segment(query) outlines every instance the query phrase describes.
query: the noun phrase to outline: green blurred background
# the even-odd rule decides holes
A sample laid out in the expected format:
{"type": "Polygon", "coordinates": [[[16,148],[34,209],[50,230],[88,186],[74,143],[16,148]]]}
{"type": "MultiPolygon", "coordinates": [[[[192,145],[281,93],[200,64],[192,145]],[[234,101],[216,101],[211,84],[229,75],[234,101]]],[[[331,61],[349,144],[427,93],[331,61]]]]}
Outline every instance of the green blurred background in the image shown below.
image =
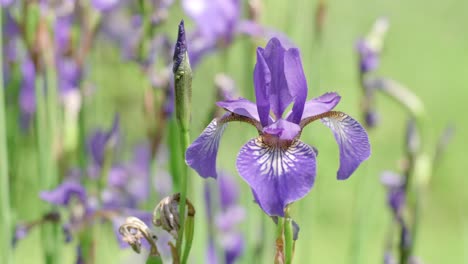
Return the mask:
{"type": "MultiPolygon", "coordinates": [[[[468,98],[468,1],[459,0],[431,1],[348,0],[328,1],[322,38],[319,42],[314,34],[316,1],[298,1],[264,0],[260,20],[265,24],[285,33],[300,48],[309,88],[309,99],[330,91],[337,91],[343,98],[337,109],[360,119],[360,90],[359,86],[355,40],[368,32],[377,17],[388,16],[390,23],[378,75],[390,77],[406,85],[421,98],[425,105],[429,121],[427,133],[434,147],[438,136],[449,122],[455,125],[455,135],[434,174],[423,200],[422,222],[415,253],[427,263],[468,263],[468,201],[466,172],[463,168],[468,160],[464,138],[468,133],[468,123],[464,114],[468,109],[466,102],[468,98]]],[[[330,131],[320,124],[310,125],[302,135],[302,140],[319,148],[318,171],[315,186],[307,197],[293,205],[292,214],[302,228],[296,246],[295,263],[383,263],[385,239],[392,218],[387,207],[385,191],[378,178],[383,170],[398,170],[402,156],[407,115],[396,103],[383,96],[378,96],[378,108],[381,118],[380,126],[369,132],[373,155],[346,181],[336,181],[335,176],[338,165],[338,149],[330,131]]],[[[143,109],[144,88],[149,84],[142,79],[136,65],[122,61],[118,52],[107,45],[98,43],[90,61],[90,82],[96,83],[96,93],[84,106],[88,127],[109,126],[115,111],[120,111],[125,145],[127,150],[145,136],[143,109]]],[[[216,100],[213,79],[216,73],[224,71],[233,77],[241,94],[247,89],[253,89],[252,74],[255,57],[252,53],[248,62],[244,53],[253,51],[248,48],[250,40],[239,38],[227,53],[227,66],[220,52],[204,60],[194,73],[193,98],[192,140],[206,127],[211,104],[206,102],[216,100]]],[[[40,213],[37,209],[37,190],[28,189],[37,178],[37,166],[32,162],[34,156],[32,139],[24,139],[18,155],[24,158],[12,165],[22,176],[14,181],[13,200],[18,207],[18,219],[36,219],[40,213]]],[[[233,123],[227,130],[221,142],[219,165],[235,174],[235,158],[240,147],[257,133],[241,124],[233,123]]],[[[258,263],[272,263],[275,227],[251,201],[251,194],[239,177],[235,177],[243,187],[242,201],[248,209],[248,217],[257,223],[244,224],[242,228],[252,234],[259,231],[259,220],[267,223],[267,238],[263,241],[266,251],[258,263]]],[[[206,227],[202,207],[201,179],[192,171],[191,179],[192,189],[188,196],[194,198],[198,212],[196,219],[196,236],[192,251],[193,263],[203,263],[205,248],[203,233],[206,227]]],[[[97,263],[127,263],[136,255],[128,250],[117,255],[118,249],[110,227],[103,226],[98,243],[97,263]]],[[[19,244],[15,253],[16,263],[39,263],[41,236],[36,231],[19,244]]],[[[178,20],[184,18],[178,3],[172,9],[167,28],[175,39],[178,20]]],[[[74,247],[70,245],[65,247],[65,255],[71,264],[74,247]]],[[[255,240],[259,237],[250,235],[249,240],[255,240]]]]}

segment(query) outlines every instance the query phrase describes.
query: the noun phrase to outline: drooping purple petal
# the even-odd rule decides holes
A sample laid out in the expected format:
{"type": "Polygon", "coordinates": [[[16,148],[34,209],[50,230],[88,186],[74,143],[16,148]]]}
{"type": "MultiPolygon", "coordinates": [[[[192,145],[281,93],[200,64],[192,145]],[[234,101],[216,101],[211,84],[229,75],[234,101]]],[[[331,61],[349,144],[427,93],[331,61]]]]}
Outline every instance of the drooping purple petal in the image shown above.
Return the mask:
{"type": "Polygon", "coordinates": [[[42,191],[40,194],[40,198],[43,200],[56,205],[68,205],[70,201],[73,197],[77,198],[82,204],[85,204],[86,198],[86,191],[84,187],[79,183],[70,181],[66,181],[58,186],[56,189],[49,191],[42,191]]]}
{"type": "Polygon", "coordinates": [[[232,100],[228,100],[217,102],[217,105],[222,108],[226,109],[226,110],[236,114],[260,121],[258,113],[256,104],[244,98],[240,98],[238,99],[232,100]]]}
{"type": "Polygon", "coordinates": [[[189,166],[197,172],[201,177],[206,178],[208,177],[217,178],[216,165],[216,161],[220,139],[227,125],[226,123],[220,124],[218,119],[213,119],[209,125],[205,129],[202,133],[188,148],[185,154],[186,162],[189,166]]]}
{"type": "Polygon", "coordinates": [[[288,204],[298,200],[305,196],[313,186],[316,172],[315,159],[315,152],[311,147],[298,140],[287,148],[275,147],[270,147],[264,144],[259,138],[251,140],[241,148],[236,163],[238,171],[242,178],[247,182],[254,192],[257,201],[262,209],[270,216],[284,216],[284,209],[288,204]]]}
{"type": "Polygon", "coordinates": [[[256,100],[257,110],[261,124],[266,127],[269,123],[269,119],[270,105],[269,96],[272,76],[268,66],[262,54],[264,49],[258,47],[257,52],[257,61],[254,70],[254,83],[256,100]]]}
{"type": "MultiPolygon", "coordinates": [[[[321,114],[327,112],[331,110],[340,102],[341,96],[336,93],[332,92],[328,92],[316,98],[311,99],[305,103],[304,110],[302,115],[302,119],[321,114]]],[[[291,121],[293,112],[289,112],[287,116],[287,121],[291,121]]]]}
{"type": "Polygon", "coordinates": [[[279,119],[274,123],[264,128],[263,132],[267,134],[269,134],[265,136],[271,135],[274,136],[280,140],[291,140],[295,138],[300,132],[301,130],[300,126],[294,123],[287,121],[283,119],[279,119]]]}
{"type": "Polygon", "coordinates": [[[306,79],[304,74],[301,60],[299,50],[295,48],[290,48],[292,49],[287,50],[284,56],[284,73],[289,91],[289,92],[293,99],[294,103],[290,117],[290,121],[299,124],[304,110],[304,106],[307,96],[307,84],[306,79]]]}
{"type": "Polygon", "coordinates": [[[337,113],[337,115],[321,119],[322,122],[331,129],[334,135],[335,139],[339,146],[340,156],[340,166],[336,177],[340,180],[347,179],[357,168],[362,162],[369,158],[371,151],[368,136],[364,128],[355,120],[349,116],[343,113],[337,113]]]}

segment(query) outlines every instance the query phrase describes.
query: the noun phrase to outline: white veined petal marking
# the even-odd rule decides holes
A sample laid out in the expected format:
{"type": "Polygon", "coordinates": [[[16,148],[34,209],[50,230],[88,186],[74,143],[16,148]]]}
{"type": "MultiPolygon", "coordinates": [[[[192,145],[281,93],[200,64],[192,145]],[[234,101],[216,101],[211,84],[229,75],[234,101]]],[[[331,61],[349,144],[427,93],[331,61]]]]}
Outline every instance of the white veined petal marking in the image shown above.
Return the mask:
{"type": "Polygon", "coordinates": [[[260,137],[259,137],[249,143],[246,151],[250,151],[252,157],[258,164],[258,173],[263,176],[270,177],[280,177],[294,170],[295,164],[298,156],[305,156],[314,155],[313,149],[305,145],[303,142],[296,140],[287,148],[276,146],[270,146],[264,143],[260,137]]]}
{"type": "Polygon", "coordinates": [[[207,138],[209,140],[205,140],[202,148],[201,149],[199,154],[202,155],[212,152],[217,149],[219,145],[220,139],[227,125],[227,124],[224,123],[220,125],[218,125],[218,120],[214,119],[206,128],[202,133],[203,137],[207,138]]]}

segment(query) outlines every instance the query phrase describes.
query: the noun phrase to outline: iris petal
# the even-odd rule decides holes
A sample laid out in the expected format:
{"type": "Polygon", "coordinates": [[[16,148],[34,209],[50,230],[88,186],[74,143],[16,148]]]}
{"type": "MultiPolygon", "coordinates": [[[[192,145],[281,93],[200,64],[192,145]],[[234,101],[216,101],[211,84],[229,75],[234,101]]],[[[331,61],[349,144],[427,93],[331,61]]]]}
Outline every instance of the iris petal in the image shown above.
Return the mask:
{"type": "MultiPolygon", "coordinates": [[[[334,92],[328,92],[316,98],[310,100],[305,103],[304,110],[302,115],[302,119],[321,114],[327,112],[331,110],[340,102],[341,96],[334,92]]],[[[293,115],[291,111],[287,116],[287,121],[292,121],[293,115]]]]}
{"type": "Polygon", "coordinates": [[[237,158],[237,168],[240,175],[249,185],[252,189],[256,199],[262,209],[270,216],[284,216],[284,208],[289,204],[302,198],[309,192],[313,185],[316,173],[315,151],[309,146],[298,140],[287,148],[275,147],[271,147],[263,143],[260,137],[251,140],[242,147],[237,158]]]}
{"type": "Polygon", "coordinates": [[[257,108],[259,117],[262,125],[267,126],[268,125],[270,106],[269,95],[270,91],[271,79],[271,73],[265,60],[263,57],[263,49],[258,47],[257,52],[257,62],[254,69],[254,82],[256,101],[257,108]]]}
{"type": "Polygon", "coordinates": [[[363,127],[356,120],[345,114],[337,111],[336,114],[329,117],[323,118],[320,120],[331,129],[339,146],[340,154],[340,166],[336,177],[340,180],[347,179],[357,168],[358,166],[370,156],[370,145],[367,133],[363,127]]]}
{"type": "Polygon", "coordinates": [[[292,49],[287,50],[284,56],[284,72],[289,92],[293,98],[294,102],[291,115],[291,119],[290,121],[298,124],[301,120],[303,113],[305,101],[307,97],[307,84],[306,79],[304,74],[301,60],[299,50],[295,48],[290,48],[292,49]]]}
{"type": "Polygon", "coordinates": [[[216,165],[216,161],[219,145],[220,139],[222,135],[227,124],[219,124],[219,119],[213,119],[209,125],[205,129],[199,137],[191,144],[187,150],[185,155],[186,159],[186,163],[198,173],[201,177],[206,178],[208,177],[217,178],[216,165]]]}
{"type": "Polygon", "coordinates": [[[258,113],[256,104],[248,100],[243,98],[238,98],[240,99],[232,100],[228,100],[217,102],[217,105],[233,113],[253,119],[260,121],[258,113]]]}

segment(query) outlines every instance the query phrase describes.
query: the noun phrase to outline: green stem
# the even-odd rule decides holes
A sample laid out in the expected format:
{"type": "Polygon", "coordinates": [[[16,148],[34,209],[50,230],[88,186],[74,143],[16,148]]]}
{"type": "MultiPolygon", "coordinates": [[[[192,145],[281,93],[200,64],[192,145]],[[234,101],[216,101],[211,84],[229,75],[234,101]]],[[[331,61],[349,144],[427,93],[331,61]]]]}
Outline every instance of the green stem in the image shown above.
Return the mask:
{"type": "Polygon", "coordinates": [[[284,242],[285,246],[284,247],[285,263],[287,264],[291,264],[292,262],[293,257],[294,253],[293,246],[294,242],[293,237],[293,230],[292,219],[289,214],[289,207],[287,207],[285,211],[284,228],[284,242]]]}
{"type": "MultiPolygon", "coordinates": [[[[178,234],[176,246],[179,254],[181,256],[184,231],[185,221],[186,204],[188,180],[188,169],[187,165],[183,165],[182,173],[180,179],[180,201],[179,206],[180,220],[181,226],[178,234]]],[[[179,122],[180,132],[180,145],[182,152],[182,161],[185,161],[185,151],[188,147],[190,142],[189,129],[184,127],[179,122]]],[[[191,240],[189,243],[187,240],[186,246],[191,246],[191,240]]],[[[186,251],[190,251],[190,248],[184,250],[186,251]]],[[[181,263],[185,263],[183,258],[181,263]]]]}
{"type": "MultiPolygon", "coordinates": [[[[12,263],[12,250],[11,246],[12,230],[12,224],[10,202],[10,190],[8,160],[7,137],[7,133],[5,109],[5,103],[3,71],[3,32],[0,31],[0,165],[0,212],[1,216],[0,219],[1,227],[0,231],[4,239],[2,239],[1,254],[1,263],[12,263]]],[[[0,21],[2,21],[3,10],[0,8],[0,21]]]]}

